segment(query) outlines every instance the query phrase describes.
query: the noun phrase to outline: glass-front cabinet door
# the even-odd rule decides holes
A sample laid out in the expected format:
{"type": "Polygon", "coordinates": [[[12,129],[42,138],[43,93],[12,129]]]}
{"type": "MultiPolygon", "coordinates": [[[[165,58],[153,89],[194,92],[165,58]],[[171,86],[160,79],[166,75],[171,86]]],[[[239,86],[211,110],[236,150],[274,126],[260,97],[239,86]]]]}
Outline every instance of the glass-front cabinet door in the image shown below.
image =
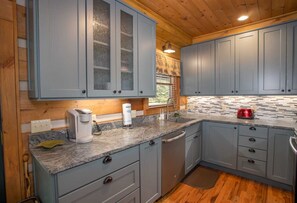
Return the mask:
{"type": "Polygon", "coordinates": [[[115,41],[115,0],[88,0],[87,3],[87,57],[88,97],[107,97],[116,96],[117,92],[116,81],[116,71],[115,46],[116,48],[115,41]]]}
{"type": "Polygon", "coordinates": [[[137,78],[137,13],[133,10],[118,2],[116,4],[116,54],[117,78],[117,94],[120,96],[137,96],[138,91],[137,78]]]}

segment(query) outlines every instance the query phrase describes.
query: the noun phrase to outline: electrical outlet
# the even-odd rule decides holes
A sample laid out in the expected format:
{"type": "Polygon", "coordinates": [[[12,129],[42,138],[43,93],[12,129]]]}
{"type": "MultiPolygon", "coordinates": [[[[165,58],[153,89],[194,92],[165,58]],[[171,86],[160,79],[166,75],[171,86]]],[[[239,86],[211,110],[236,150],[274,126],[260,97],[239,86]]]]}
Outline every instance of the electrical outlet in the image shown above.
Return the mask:
{"type": "Polygon", "coordinates": [[[134,118],[138,115],[137,114],[136,110],[132,110],[131,113],[131,117],[134,118]]]}
{"type": "Polygon", "coordinates": [[[96,121],[97,119],[96,114],[92,114],[92,121],[96,121]]]}
{"type": "Polygon", "coordinates": [[[43,120],[35,120],[31,121],[31,133],[34,133],[46,131],[50,131],[52,127],[51,122],[51,120],[49,119],[45,119],[43,120]]]}

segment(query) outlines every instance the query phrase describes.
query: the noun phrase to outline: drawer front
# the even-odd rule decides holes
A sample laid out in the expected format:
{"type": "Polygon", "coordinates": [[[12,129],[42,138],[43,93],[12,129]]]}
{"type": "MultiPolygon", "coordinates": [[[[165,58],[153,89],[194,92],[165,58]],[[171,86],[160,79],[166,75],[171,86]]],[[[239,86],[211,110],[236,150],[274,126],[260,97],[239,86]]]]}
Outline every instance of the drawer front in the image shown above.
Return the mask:
{"type": "Polygon", "coordinates": [[[249,158],[242,157],[238,157],[238,170],[246,172],[252,174],[264,177],[266,176],[266,162],[256,160],[249,158]]]}
{"type": "Polygon", "coordinates": [[[267,138],[268,136],[268,128],[264,127],[250,126],[241,126],[240,124],[239,129],[239,135],[255,137],[268,139],[267,138]]]}
{"type": "Polygon", "coordinates": [[[120,203],[139,203],[140,201],[140,193],[138,188],[137,190],[136,190],[125,197],[119,201],[117,202],[120,203]]]}
{"type": "Polygon", "coordinates": [[[239,146],[238,149],[238,156],[250,158],[258,160],[265,161],[267,160],[267,153],[266,151],[253,148],[251,148],[239,146]]]}
{"type": "Polygon", "coordinates": [[[242,146],[258,149],[265,150],[267,150],[267,139],[265,139],[253,137],[239,136],[239,145],[242,146]]]}
{"type": "Polygon", "coordinates": [[[59,197],[78,188],[96,180],[106,175],[126,166],[139,160],[139,146],[137,146],[111,155],[108,158],[104,157],[95,161],[70,169],[60,173],[57,175],[58,185],[58,191],[59,197]]]}
{"type": "Polygon", "coordinates": [[[117,171],[111,174],[91,183],[76,190],[64,196],[59,198],[59,203],[73,203],[71,202],[79,203],[94,202],[109,203],[116,202],[120,200],[138,188],[139,188],[139,162],[135,163],[117,171]]]}
{"type": "Polygon", "coordinates": [[[186,136],[189,136],[199,131],[201,131],[201,123],[197,123],[195,124],[190,126],[186,128],[186,136]]]}

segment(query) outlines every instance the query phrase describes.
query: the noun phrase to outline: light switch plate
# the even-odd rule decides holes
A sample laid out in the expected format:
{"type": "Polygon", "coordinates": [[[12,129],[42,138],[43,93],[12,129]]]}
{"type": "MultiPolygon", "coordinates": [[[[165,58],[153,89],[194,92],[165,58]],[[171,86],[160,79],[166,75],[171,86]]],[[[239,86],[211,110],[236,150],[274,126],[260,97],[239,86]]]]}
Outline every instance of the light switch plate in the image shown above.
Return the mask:
{"type": "Polygon", "coordinates": [[[132,110],[131,113],[131,117],[134,118],[138,115],[137,114],[136,110],[132,110]]]}
{"type": "Polygon", "coordinates": [[[31,133],[35,133],[39,132],[50,131],[52,127],[51,122],[51,120],[49,119],[45,119],[43,120],[35,120],[31,121],[31,133]]]}
{"type": "Polygon", "coordinates": [[[92,114],[92,121],[96,121],[97,119],[96,114],[92,114]]]}

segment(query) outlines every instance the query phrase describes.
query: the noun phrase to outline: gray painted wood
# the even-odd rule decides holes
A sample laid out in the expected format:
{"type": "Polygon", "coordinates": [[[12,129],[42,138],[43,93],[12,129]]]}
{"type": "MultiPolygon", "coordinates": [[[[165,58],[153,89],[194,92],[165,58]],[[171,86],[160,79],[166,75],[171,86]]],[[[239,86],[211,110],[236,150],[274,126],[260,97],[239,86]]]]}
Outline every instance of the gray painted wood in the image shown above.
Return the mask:
{"type": "Polygon", "coordinates": [[[155,97],[156,93],[156,23],[148,18],[138,13],[138,86],[139,84],[138,91],[138,95],[142,97],[155,97]]]}
{"type": "Polygon", "coordinates": [[[97,160],[62,172],[57,175],[58,185],[59,196],[61,196],[80,187],[98,179],[123,167],[128,165],[139,160],[139,146],[137,146],[111,155],[109,156],[113,159],[110,163],[104,164],[103,161],[105,157],[97,160]]]}
{"type": "Polygon", "coordinates": [[[196,123],[186,128],[186,136],[189,136],[197,132],[202,130],[202,124],[200,123],[196,123]]]}
{"type": "Polygon", "coordinates": [[[110,203],[119,201],[120,200],[127,195],[132,192],[139,187],[139,161],[106,176],[89,184],[78,189],[59,198],[59,203],[67,203],[74,202],[79,203],[94,202],[100,202],[105,203],[110,202],[110,203]],[[112,181],[109,183],[103,183],[108,178],[112,178],[112,181]]]}
{"type": "Polygon", "coordinates": [[[266,175],[266,162],[253,159],[244,157],[238,157],[238,170],[242,171],[259,176],[265,177],[266,175]]]}
{"type": "Polygon", "coordinates": [[[185,175],[187,175],[191,170],[192,169],[194,168],[194,164],[193,160],[194,160],[193,154],[194,142],[194,138],[195,134],[193,134],[191,135],[187,137],[186,136],[185,145],[185,175]]]}
{"type": "Polygon", "coordinates": [[[140,201],[139,189],[137,189],[131,193],[119,201],[117,202],[120,203],[139,203],[140,201]]]}
{"type": "Polygon", "coordinates": [[[55,0],[46,0],[44,1],[38,1],[38,29],[36,33],[38,40],[38,61],[37,68],[39,72],[40,98],[79,98],[86,97],[86,93],[81,92],[86,89],[86,51],[85,34],[86,30],[85,21],[85,0],[67,0],[63,1],[55,0]]]}
{"type": "Polygon", "coordinates": [[[125,96],[137,96],[138,94],[138,83],[137,85],[138,80],[137,79],[138,75],[137,68],[138,70],[137,49],[138,45],[137,44],[138,40],[137,39],[137,12],[123,4],[119,2],[116,2],[116,52],[116,56],[117,78],[117,84],[118,96],[122,97],[125,96]],[[125,60],[120,56],[122,56],[121,47],[121,12],[123,12],[133,17],[133,24],[132,22],[133,30],[133,42],[132,59],[128,59],[133,63],[133,86],[131,90],[124,90],[121,83],[123,79],[121,75],[121,65],[122,59],[125,60]]]}
{"type": "Polygon", "coordinates": [[[237,142],[238,132],[237,125],[223,124],[219,123],[205,122],[203,125],[203,160],[211,163],[229,168],[236,169],[237,155],[237,142]]]}
{"type": "Polygon", "coordinates": [[[252,137],[243,136],[239,136],[239,140],[238,144],[241,146],[243,146],[257,149],[266,150],[267,150],[267,139],[258,138],[252,137]]]}
{"type": "Polygon", "coordinates": [[[294,132],[289,130],[276,129],[270,128],[269,131],[268,153],[267,170],[267,178],[283,183],[291,185],[293,184],[293,178],[294,156],[293,152],[290,147],[289,142],[289,137],[294,135],[294,132]]]}
{"type": "Polygon", "coordinates": [[[253,148],[248,147],[238,146],[238,156],[250,158],[262,161],[267,161],[267,151],[265,150],[261,150],[253,148]]]}
{"type": "Polygon", "coordinates": [[[296,21],[288,24],[287,25],[287,85],[286,92],[289,94],[297,94],[297,23],[296,21]]]}
{"type": "MultiPolygon", "coordinates": [[[[105,89],[95,89],[94,86],[95,82],[94,73],[94,61],[97,56],[94,53],[94,31],[93,27],[95,22],[93,20],[94,13],[93,6],[93,0],[89,0],[86,2],[87,6],[87,11],[86,9],[87,15],[87,77],[88,97],[107,97],[118,96],[112,92],[116,89],[116,70],[115,55],[116,57],[115,48],[116,48],[115,41],[116,43],[115,34],[115,23],[116,25],[115,16],[115,0],[100,0],[110,5],[109,18],[110,25],[109,31],[110,33],[109,56],[105,58],[109,57],[110,71],[109,79],[106,79],[106,81],[110,81],[105,89]]],[[[101,31],[99,28],[97,32],[101,31]]]]}
{"type": "Polygon", "coordinates": [[[161,157],[162,145],[161,138],[160,138],[144,143],[140,145],[140,171],[141,193],[141,202],[145,203],[154,202],[161,197],[161,157]]]}
{"type": "Polygon", "coordinates": [[[241,95],[248,94],[258,94],[258,31],[253,31],[246,33],[236,35],[235,40],[235,45],[236,49],[235,53],[236,81],[236,85],[235,92],[241,95]]]}
{"type": "Polygon", "coordinates": [[[228,37],[220,39],[215,41],[216,47],[216,94],[219,95],[231,95],[235,93],[235,54],[234,56],[235,47],[234,36],[230,36],[232,37],[228,37]]]}
{"type": "Polygon", "coordinates": [[[239,125],[239,135],[247,136],[256,137],[267,139],[268,133],[268,128],[266,127],[250,126],[245,126],[239,125]]]}
{"type": "MultiPolygon", "coordinates": [[[[198,95],[214,95],[215,93],[215,46],[214,41],[210,41],[208,42],[202,43],[197,45],[198,49],[198,95]]],[[[189,78],[185,78],[186,80],[189,78]]]]}
{"type": "Polygon", "coordinates": [[[286,84],[286,24],[281,25],[259,30],[259,94],[285,94],[286,84]]]}
{"type": "Polygon", "coordinates": [[[199,133],[198,131],[194,137],[194,143],[193,154],[193,158],[194,166],[195,166],[201,161],[202,157],[202,134],[199,130],[199,133]]]}
{"type": "Polygon", "coordinates": [[[198,80],[197,76],[198,72],[197,67],[198,67],[197,50],[197,45],[193,45],[191,46],[185,47],[181,49],[181,95],[189,96],[193,96],[198,94],[198,80]]]}

